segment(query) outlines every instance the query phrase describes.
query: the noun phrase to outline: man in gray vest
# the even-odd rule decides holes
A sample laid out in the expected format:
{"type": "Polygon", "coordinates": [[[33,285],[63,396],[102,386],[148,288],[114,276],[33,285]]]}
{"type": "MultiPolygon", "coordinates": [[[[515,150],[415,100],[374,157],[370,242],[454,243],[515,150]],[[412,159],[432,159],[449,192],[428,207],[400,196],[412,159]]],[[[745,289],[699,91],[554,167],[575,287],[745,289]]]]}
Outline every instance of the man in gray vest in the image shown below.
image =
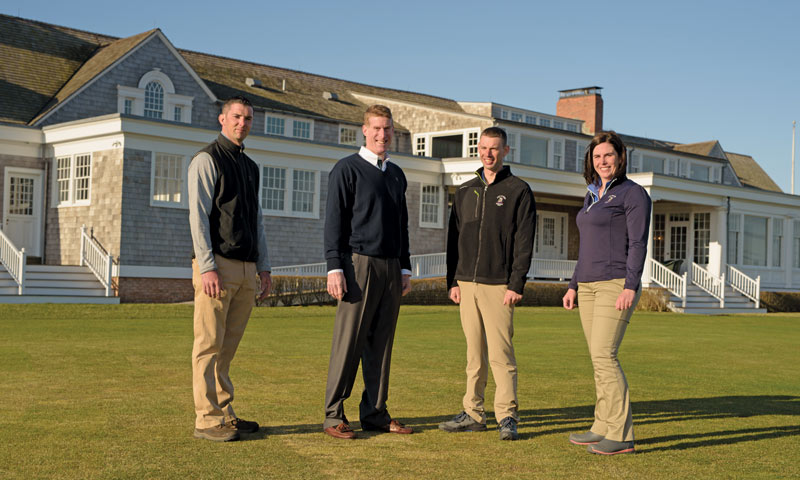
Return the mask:
{"type": "Polygon", "coordinates": [[[254,108],[246,98],[238,96],[225,101],[218,119],[222,127],[218,138],[195,155],[190,164],[188,174],[189,215],[194,254],[192,263],[194,294],[194,342],[192,354],[193,388],[196,417],[194,437],[215,441],[230,441],[239,439],[240,433],[253,433],[259,429],[258,423],[238,418],[233,409],[234,390],[229,374],[230,365],[242,337],[258,292],[261,299],[269,293],[271,281],[266,239],[262,224],[262,214],[258,199],[259,168],[244,152],[243,142],[252,126],[254,108]]]}

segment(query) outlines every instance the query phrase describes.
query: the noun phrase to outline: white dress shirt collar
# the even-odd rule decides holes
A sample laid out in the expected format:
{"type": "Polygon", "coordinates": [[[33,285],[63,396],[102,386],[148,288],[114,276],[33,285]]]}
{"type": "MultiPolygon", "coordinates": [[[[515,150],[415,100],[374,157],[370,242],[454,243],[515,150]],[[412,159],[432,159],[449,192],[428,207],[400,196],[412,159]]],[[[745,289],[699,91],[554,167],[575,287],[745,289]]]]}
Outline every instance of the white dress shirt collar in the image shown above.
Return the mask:
{"type": "MultiPolygon", "coordinates": [[[[377,155],[368,149],[364,146],[360,146],[359,156],[370,163],[377,168],[378,155],[377,155]]],[[[381,170],[385,172],[387,162],[390,160],[388,153],[384,158],[381,170]]]]}

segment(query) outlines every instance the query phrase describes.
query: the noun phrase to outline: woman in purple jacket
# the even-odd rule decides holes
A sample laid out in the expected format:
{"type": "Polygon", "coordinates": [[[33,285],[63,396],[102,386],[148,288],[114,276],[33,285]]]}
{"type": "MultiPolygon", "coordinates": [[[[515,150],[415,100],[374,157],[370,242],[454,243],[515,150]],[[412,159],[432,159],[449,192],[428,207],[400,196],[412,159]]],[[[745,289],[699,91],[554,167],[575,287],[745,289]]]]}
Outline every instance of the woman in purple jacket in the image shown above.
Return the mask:
{"type": "Polygon", "coordinates": [[[616,132],[610,131],[596,134],[585,153],[584,176],[589,190],[576,220],[580,235],[579,258],[567,292],[563,299],[563,306],[569,310],[575,308],[577,296],[581,321],[593,365],[597,399],[594,423],[588,432],[569,435],[570,443],[586,446],[590,453],[609,455],[634,452],[634,437],[628,385],[623,371],[617,358],[617,353],[630,318],[641,293],[640,281],[645,261],[650,220],[651,200],[643,188],[626,177],[627,156],[624,144],[616,132]]]}

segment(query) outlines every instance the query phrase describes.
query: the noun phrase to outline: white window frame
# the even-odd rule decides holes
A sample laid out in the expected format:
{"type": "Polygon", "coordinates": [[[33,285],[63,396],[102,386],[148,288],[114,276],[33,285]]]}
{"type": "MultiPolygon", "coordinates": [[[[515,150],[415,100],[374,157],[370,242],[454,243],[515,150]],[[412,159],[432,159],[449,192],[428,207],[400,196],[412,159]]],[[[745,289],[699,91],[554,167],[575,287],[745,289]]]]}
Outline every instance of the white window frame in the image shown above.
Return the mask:
{"type": "Polygon", "coordinates": [[[414,154],[416,156],[429,156],[428,152],[427,147],[429,143],[429,137],[424,135],[417,134],[413,136],[414,154]]]}
{"type": "Polygon", "coordinates": [[[413,135],[414,147],[414,155],[421,156],[431,156],[433,139],[440,137],[462,135],[462,158],[479,158],[478,146],[481,130],[478,128],[471,128],[469,129],[464,129],[441,131],[423,133],[413,135]],[[423,154],[418,142],[423,138],[425,154],[423,154]],[[470,135],[476,142],[470,146],[470,135]],[[472,146],[473,152],[469,152],[472,146]]]}
{"type": "Polygon", "coordinates": [[[182,154],[167,152],[161,152],[151,151],[150,195],[150,207],[160,207],[188,209],[188,166],[187,157],[182,154]],[[176,202],[172,201],[156,200],[156,164],[158,155],[167,155],[179,158],[180,162],[178,169],[180,176],[179,180],[180,190],[180,201],[176,202]]]}
{"type": "Polygon", "coordinates": [[[140,79],[137,87],[117,85],[118,112],[125,114],[125,100],[131,101],[131,115],[144,116],[144,110],[145,86],[152,81],[158,82],[163,87],[163,110],[161,120],[173,121],[190,124],[192,116],[193,96],[182,95],[175,93],[175,88],[170,78],[156,67],[143,75],[140,79]],[[181,118],[175,118],[175,107],[181,107],[181,118]]]}
{"type": "Polygon", "coordinates": [[[94,168],[93,163],[93,153],[76,153],[78,154],[58,155],[53,158],[53,183],[52,204],[59,207],[87,206],[91,204],[92,188],[92,181],[94,168]],[[79,157],[89,157],[89,169],[87,199],[76,200],[76,182],[77,161],[79,157]],[[58,161],[65,158],[70,158],[69,174],[67,182],[68,194],[66,200],[60,201],[60,195],[58,175],[58,161]]]}
{"type": "Polygon", "coordinates": [[[356,126],[351,125],[339,124],[338,134],[338,138],[337,143],[344,145],[359,146],[364,145],[364,138],[363,134],[362,129],[356,126]],[[342,137],[342,133],[344,130],[354,132],[355,138],[354,143],[343,142],[342,137]]]}
{"type": "MultiPolygon", "coordinates": [[[[427,184],[420,184],[419,219],[419,225],[423,228],[436,228],[440,229],[444,227],[443,215],[444,195],[444,189],[441,185],[427,184]],[[436,188],[438,192],[436,208],[437,216],[436,222],[429,222],[423,221],[423,205],[424,191],[425,187],[431,187],[436,188]]],[[[424,204],[428,206],[432,204],[424,204]]]]}
{"type": "Polygon", "coordinates": [[[295,138],[303,140],[314,140],[314,135],[315,123],[313,119],[296,117],[270,112],[265,112],[264,123],[264,133],[270,135],[276,135],[280,136],[282,135],[267,132],[268,117],[281,118],[284,120],[284,130],[283,137],[291,138],[295,138]],[[294,121],[309,123],[309,138],[299,136],[297,137],[294,136],[294,121]]]}
{"type": "Polygon", "coordinates": [[[319,219],[320,203],[320,183],[321,171],[313,168],[302,168],[279,165],[268,163],[259,163],[259,182],[258,197],[263,215],[268,216],[319,219]],[[265,167],[280,169],[285,170],[285,185],[283,203],[283,210],[267,209],[262,202],[263,184],[263,175],[265,167]],[[311,172],[314,173],[314,198],[311,212],[299,212],[293,211],[294,175],[295,171],[311,172]]]}

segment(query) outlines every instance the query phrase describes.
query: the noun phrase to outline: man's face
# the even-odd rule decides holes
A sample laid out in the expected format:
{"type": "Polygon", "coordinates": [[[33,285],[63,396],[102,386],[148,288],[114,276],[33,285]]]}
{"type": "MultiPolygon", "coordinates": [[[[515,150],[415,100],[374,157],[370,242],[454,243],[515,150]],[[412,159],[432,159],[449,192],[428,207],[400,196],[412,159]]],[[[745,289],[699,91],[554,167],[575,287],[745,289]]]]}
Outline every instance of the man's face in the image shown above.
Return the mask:
{"type": "Polygon", "coordinates": [[[391,143],[392,137],[394,132],[392,120],[386,117],[378,116],[369,116],[367,124],[362,126],[362,131],[364,135],[366,143],[366,148],[380,157],[384,157],[391,143]]]}
{"type": "Polygon", "coordinates": [[[237,145],[241,145],[244,140],[248,135],[253,121],[253,111],[252,107],[246,106],[240,103],[234,103],[229,106],[227,111],[219,115],[219,121],[222,127],[222,133],[229,139],[237,145]]]}
{"type": "Polygon", "coordinates": [[[501,137],[492,137],[484,135],[480,137],[478,148],[481,161],[485,169],[497,173],[502,169],[504,157],[509,153],[509,146],[505,145],[501,137]]]}

